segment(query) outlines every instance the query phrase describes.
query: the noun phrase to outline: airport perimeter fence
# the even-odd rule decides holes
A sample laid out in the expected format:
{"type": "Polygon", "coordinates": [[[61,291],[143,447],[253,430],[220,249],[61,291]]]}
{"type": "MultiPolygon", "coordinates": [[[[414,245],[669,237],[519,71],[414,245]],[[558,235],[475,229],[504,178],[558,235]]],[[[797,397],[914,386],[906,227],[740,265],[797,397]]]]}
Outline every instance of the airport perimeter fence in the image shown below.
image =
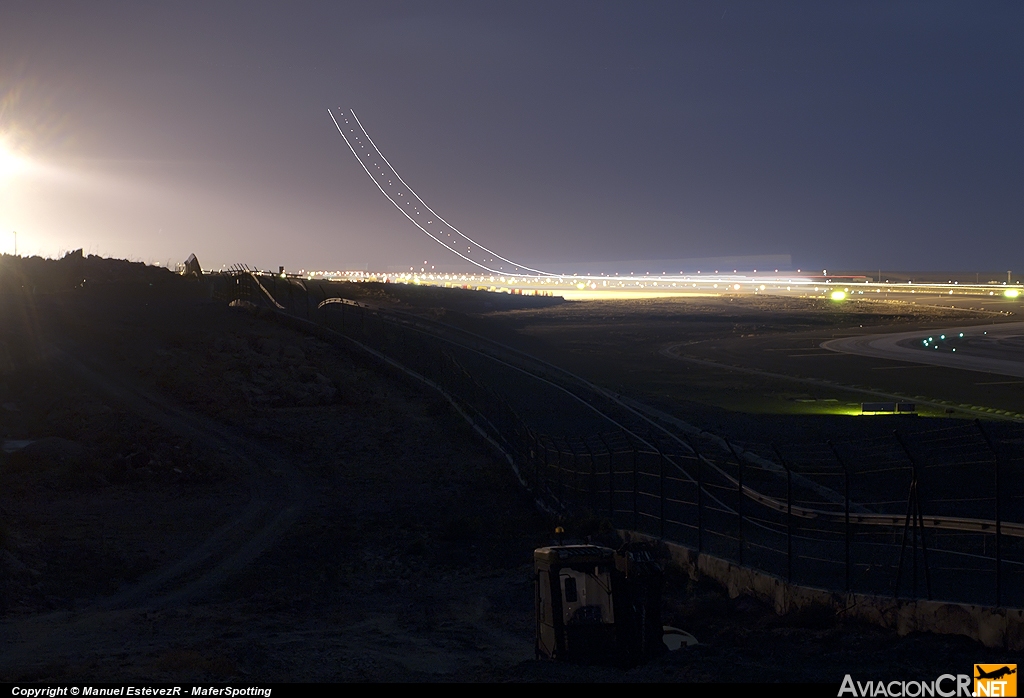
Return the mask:
{"type": "Polygon", "coordinates": [[[740,444],[706,432],[687,430],[647,418],[598,389],[546,365],[503,350],[501,345],[438,322],[335,297],[329,284],[251,274],[245,269],[213,280],[218,297],[274,307],[280,315],[355,344],[376,357],[420,376],[445,393],[510,459],[522,481],[546,507],[566,515],[608,519],[614,527],[647,534],[802,585],[831,590],[1020,608],[1024,607],[1024,434],[1018,424],[970,423],[939,427],[920,419],[886,435],[833,443],[740,444]]]}

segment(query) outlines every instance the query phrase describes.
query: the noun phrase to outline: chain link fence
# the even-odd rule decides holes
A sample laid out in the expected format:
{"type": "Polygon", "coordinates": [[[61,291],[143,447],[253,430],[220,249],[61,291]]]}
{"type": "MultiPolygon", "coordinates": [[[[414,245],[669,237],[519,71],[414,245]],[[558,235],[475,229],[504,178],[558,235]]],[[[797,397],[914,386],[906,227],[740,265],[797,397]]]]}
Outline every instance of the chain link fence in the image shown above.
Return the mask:
{"type": "Polygon", "coordinates": [[[963,423],[937,428],[932,420],[913,420],[890,434],[832,443],[735,443],[716,435],[658,421],[596,385],[497,342],[430,319],[340,298],[336,284],[259,274],[240,268],[209,278],[216,298],[271,308],[283,318],[355,346],[378,360],[412,373],[440,390],[504,451],[524,484],[551,511],[607,519],[613,526],[655,536],[795,583],[822,589],[1024,608],[1024,429],[1014,423],[963,423]]]}

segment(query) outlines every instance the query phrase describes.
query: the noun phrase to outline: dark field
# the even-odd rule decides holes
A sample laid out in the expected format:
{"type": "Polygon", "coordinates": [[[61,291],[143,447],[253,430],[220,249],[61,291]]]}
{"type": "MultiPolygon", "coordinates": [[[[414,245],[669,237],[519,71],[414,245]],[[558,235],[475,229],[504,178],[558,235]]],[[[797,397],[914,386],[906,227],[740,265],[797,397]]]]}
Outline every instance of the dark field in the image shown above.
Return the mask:
{"type": "Polygon", "coordinates": [[[524,350],[625,395],[633,396],[704,428],[728,431],[731,423],[750,429],[748,415],[764,415],[767,423],[832,425],[840,431],[862,429],[860,403],[881,400],[916,401],[919,415],[946,419],[1003,418],[1024,413],[1024,382],[988,374],[835,353],[818,347],[823,342],[837,337],[1016,321],[1017,300],[984,300],[985,311],[970,309],[980,307],[978,299],[960,298],[953,303],[941,296],[883,301],[848,300],[841,303],[812,298],[748,295],[648,300],[563,302],[537,308],[517,307],[535,299],[485,293],[475,309],[462,302],[459,311],[441,309],[433,299],[440,290],[390,284],[348,284],[343,295],[371,298],[459,325],[524,350]]]}
{"type": "MultiPolygon", "coordinates": [[[[703,643],[628,672],[534,662],[531,553],[560,522],[574,535],[602,535],[599,521],[559,521],[539,512],[505,463],[436,395],[354,353],[212,300],[204,287],[157,269],[91,258],[27,267],[4,257],[0,321],[0,586],[0,680],[185,681],[553,681],[839,681],[847,671],[859,678],[920,678],[969,671],[971,662],[1006,658],[962,637],[896,634],[815,612],[780,617],[752,598],[731,599],[715,584],[670,577],[663,621],[691,632],[703,643]]],[[[801,347],[860,326],[963,323],[960,311],[920,309],[910,316],[873,303],[835,307],[797,299],[696,299],[676,302],[581,303],[362,285],[350,294],[436,317],[501,339],[708,428],[757,431],[766,415],[847,430],[864,419],[804,413],[827,410],[802,399],[858,401],[839,388],[793,387],[789,381],[680,361],[659,352],[682,341],[687,356],[740,361],[781,374],[804,366],[801,347]]],[[[880,387],[895,390],[911,371],[881,371],[880,387]]],[[[875,365],[865,359],[835,376],[860,376],[875,365]]],[[[938,400],[956,383],[930,383],[938,400]]]]}
{"type": "Polygon", "coordinates": [[[859,301],[834,302],[799,298],[738,296],[731,298],[569,303],[549,309],[493,313],[487,318],[530,350],[616,391],[653,402],[665,410],[708,429],[726,428],[731,415],[843,416],[845,425],[853,425],[846,417],[860,416],[860,403],[888,399],[917,401],[920,415],[971,419],[992,413],[965,409],[961,405],[1024,413],[1024,383],[1003,382],[991,375],[834,353],[820,348],[820,342],[842,336],[946,327],[950,324],[987,324],[1002,316],[946,307],[859,301]]]}

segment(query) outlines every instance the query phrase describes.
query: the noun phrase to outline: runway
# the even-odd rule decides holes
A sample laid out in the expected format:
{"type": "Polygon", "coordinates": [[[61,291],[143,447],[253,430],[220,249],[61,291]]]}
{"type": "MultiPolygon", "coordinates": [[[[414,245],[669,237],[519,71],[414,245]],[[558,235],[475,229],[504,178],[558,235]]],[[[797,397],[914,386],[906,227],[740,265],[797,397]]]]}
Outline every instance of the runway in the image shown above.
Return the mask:
{"type": "Polygon", "coordinates": [[[821,343],[821,347],[835,352],[902,361],[1013,377],[1024,378],[1024,321],[980,326],[955,327],[950,329],[855,336],[835,339],[821,343]]]}

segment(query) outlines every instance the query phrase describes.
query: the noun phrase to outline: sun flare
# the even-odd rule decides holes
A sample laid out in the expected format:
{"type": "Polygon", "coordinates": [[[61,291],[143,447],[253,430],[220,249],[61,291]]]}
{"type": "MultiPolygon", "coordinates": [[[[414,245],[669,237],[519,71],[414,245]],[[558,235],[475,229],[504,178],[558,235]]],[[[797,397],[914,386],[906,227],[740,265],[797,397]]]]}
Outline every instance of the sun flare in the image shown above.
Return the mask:
{"type": "Polygon", "coordinates": [[[25,161],[11,150],[6,143],[0,140],[0,180],[4,180],[14,176],[24,170],[26,165],[25,161]]]}

